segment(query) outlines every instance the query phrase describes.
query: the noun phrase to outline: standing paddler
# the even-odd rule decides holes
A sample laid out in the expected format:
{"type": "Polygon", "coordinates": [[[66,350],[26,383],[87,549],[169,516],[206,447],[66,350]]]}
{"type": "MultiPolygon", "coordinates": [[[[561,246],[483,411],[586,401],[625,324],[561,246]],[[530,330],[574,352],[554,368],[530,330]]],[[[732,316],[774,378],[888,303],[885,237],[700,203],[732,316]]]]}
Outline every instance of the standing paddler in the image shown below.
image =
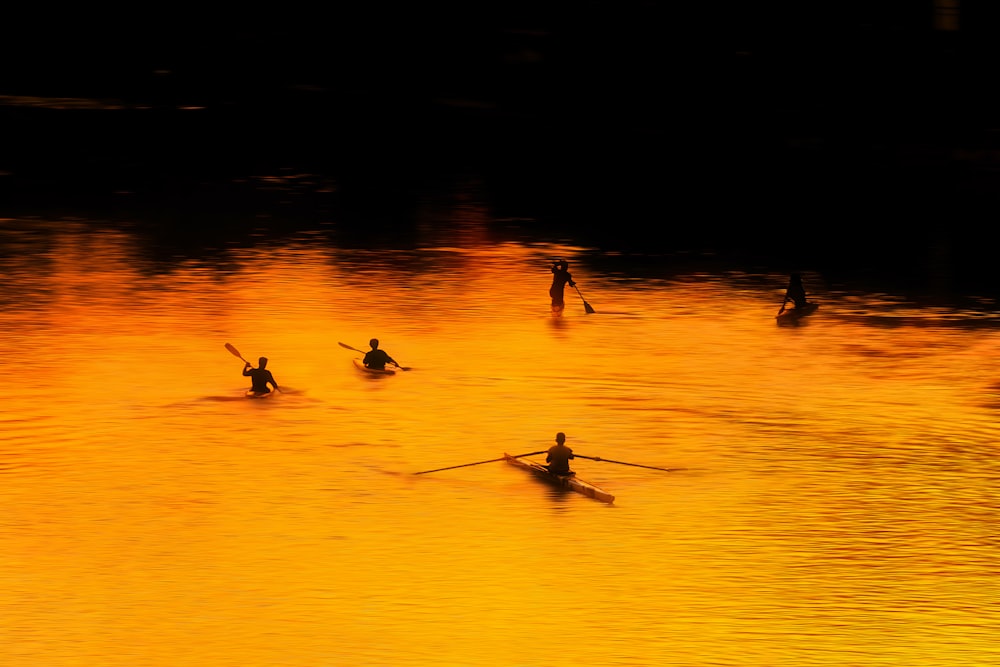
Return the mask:
{"type": "Polygon", "coordinates": [[[567,284],[574,287],[576,286],[568,269],[568,263],[563,259],[559,259],[554,262],[551,268],[553,275],[553,280],[549,292],[551,299],[551,308],[553,313],[559,314],[565,309],[564,296],[564,289],[567,284]]]}

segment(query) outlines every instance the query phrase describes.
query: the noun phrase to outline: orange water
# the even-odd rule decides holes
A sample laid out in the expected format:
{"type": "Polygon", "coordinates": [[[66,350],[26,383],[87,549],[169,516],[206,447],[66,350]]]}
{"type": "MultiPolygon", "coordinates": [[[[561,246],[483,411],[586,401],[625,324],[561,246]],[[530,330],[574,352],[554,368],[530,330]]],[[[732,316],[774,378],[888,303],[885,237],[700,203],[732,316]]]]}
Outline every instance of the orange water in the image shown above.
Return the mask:
{"type": "Polygon", "coordinates": [[[597,269],[585,247],[497,238],[467,219],[445,234],[428,224],[413,246],[369,251],[343,248],[308,235],[224,249],[208,258],[151,259],[137,236],[67,222],[1,222],[5,286],[0,315],[0,366],[5,389],[0,439],[0,663],[7,667],[446,665],[967,666],[1000,664],[998,558],[998,338],[994,321],[980,313],[917,308],[881,293],[849,294],[824,287],[822,275],[805,276],[820,310],[797,329],[774,326],[786,276],[707,271],[654,278],[597,269]],[[574,461],[578,474],[617,495],[614,506],[554,489],[499,461],[421,475],[412,473],[545,449],[559,430],[577,452],[622,462],[574,461]],[[547,260],[565,255],[593,315],[571,289],[562,318],[549,316],[547,260]],[[226,341],[251,361],[264,354],[283,392],[265,401],[241,398],[248,384],[226,341]],[[363,348],[372,336],[409,371],[374,380],[353,369],[347,345],[363,348]],[[666,473],[623,463],[685,469],[666,473]]]}

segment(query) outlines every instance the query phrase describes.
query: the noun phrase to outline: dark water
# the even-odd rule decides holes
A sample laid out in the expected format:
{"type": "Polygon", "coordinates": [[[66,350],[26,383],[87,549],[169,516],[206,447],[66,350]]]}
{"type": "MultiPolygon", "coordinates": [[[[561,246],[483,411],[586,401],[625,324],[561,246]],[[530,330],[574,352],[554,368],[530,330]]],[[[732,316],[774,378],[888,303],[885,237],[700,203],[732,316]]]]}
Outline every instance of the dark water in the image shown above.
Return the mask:
{"type": "Polygon", "coordinates": [[[854,14],[822,3],[808,9],[781,2],[765,9],[681,8],[662,2],[572,7],[547,3],[484,3],[473,9],[422,4],[387,13],[364,7],[339,8],[328,22],[286,11],[252,17],[172,15],[119,28],[85,12],[24,24],[4,45],[0,84],[0,120],[7,129],[0,161],[0,206],[4,215],[86,216],[149,225],[159,237],[198,248],[203,234],[265,228],[275,235],[319,224],[355,235],[360,247],[414,234],[422,211],[459,190],[476,189],[493,218],[631,255],[714,252],[785,272],[821,266],[827,275],[885,284],[910,295],[937,299],[997,291],[992,252],[997,236],[989,214],[997,208],[997,133],[1000,117],[990,81],[996,26],[985,2],[962,3],[963,31],[935,31],[933,8],[882,7],[854,14]]]}
{"type": "Polygon", "coordinates": [[[998,279],[993,270],[994,226],[986,224],[995,198],[988,170],[959,173],[955,165],[885,167],[877,172],[827,153],[802,166],[705,146],[678,154],[668,133],[640,138],[631,127],[615,124],[616,142],[555,125],[452,109],[421,109],[415,127],[339,122],[336,128],[325,127],[316,118],[213,109],[50,110],[10,106],[0,109],[8,124],[19,128],[18,139],[0,161],[3,212],[9,216],[78,217],[141,226],[160,243],[175,244],[195,254],[212,245],[213,235],[287,234],[303,228],[334,228],[361,247],[412,237],[421,224],[422,210],[451,203],[456,191],[473,191],[488,204],[490,217],[529,232],[574,238],[641,265],[649,254],[711,255],[785,272],[818,268],[837,280],[878,283],[916,298],[944,299],[997,294],[998,279]]]}

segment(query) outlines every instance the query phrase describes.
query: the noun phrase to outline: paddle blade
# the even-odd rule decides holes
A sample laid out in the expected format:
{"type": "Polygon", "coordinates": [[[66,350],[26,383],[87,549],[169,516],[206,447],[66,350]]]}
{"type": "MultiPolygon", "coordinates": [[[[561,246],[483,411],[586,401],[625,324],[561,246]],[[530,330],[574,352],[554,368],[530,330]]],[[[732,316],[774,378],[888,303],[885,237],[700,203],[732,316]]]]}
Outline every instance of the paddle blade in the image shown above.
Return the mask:
{"type": "Polygon", "coordinates": [[[585,312],[588,314],[592,314],[596,312],[586,300],[583,296],[578,287],[574,284],[574,289],[576,290],[582,301],[585,308],[585,312]]]}
{"type": "Polygon", "coordinates": [[[224,347],[231,353],[238,358],[245,361],[238,350],[231,344],[227,342],[224,347]]]}

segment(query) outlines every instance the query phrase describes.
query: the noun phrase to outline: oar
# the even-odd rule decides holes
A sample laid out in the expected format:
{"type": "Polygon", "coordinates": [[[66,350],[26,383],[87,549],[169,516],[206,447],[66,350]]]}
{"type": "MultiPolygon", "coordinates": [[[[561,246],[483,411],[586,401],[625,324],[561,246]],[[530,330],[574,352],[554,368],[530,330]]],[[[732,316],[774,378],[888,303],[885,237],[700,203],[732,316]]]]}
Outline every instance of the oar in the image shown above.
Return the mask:
{"type": "Polygon", "coordinates": [[[786,295],[784,299],[780,309],[777,314],[779,316],[785,311],[787,303],[789,300],[788,296],[786,295]]]}
{"type": "Polygon", "coordinates": [[[592,306],[585,300],[582,294],[575,284],[574,287],[580,296],[580,297],[583,302],[585,309],[586,314],[593,314],[596,312],[592,306]]]}
{"type": "Polygon", "coordinates": [[[225,346],[228,351],[238,358],[242,359],[245,363],[249,364],[250,362],[243,358],[238,350],[231,344],[227,342],[225,346]]]}
{"type": "MultiPolygon", "coordinates": [[[[367,352],[353,347],[342,342],[337,342],[341,347],[358,352],[362,354],[367,354],[367,352]]],[[[395,362],[390,362],[394,365],[401,370],[406,371],[411,370],[411,367],[404,367],[395,362]]]]}
{"type": "MultiPolygon", "coordinates": [[[[423,474],[458,468],[478,465],[493,462],[504,461],[506,457],[495,459],[470,463],[453,466],[431,470],[418,472],[413,474],[423,474]]],[[[516,455],[512,458],[518,458],[545,453],[547,450],[540,451],[516,455]]]]}
{"type": "Polygon", "coordinates": [[[686,470],[683,468],[663,468],[645,465],[606,459],[599,457],[592,457],[579,454],[574,454],[574,457],[579,458],[583,458],[601,462],[606,462],[632,466],[645,468],[669,472],[682,470],[686,470]]]}

